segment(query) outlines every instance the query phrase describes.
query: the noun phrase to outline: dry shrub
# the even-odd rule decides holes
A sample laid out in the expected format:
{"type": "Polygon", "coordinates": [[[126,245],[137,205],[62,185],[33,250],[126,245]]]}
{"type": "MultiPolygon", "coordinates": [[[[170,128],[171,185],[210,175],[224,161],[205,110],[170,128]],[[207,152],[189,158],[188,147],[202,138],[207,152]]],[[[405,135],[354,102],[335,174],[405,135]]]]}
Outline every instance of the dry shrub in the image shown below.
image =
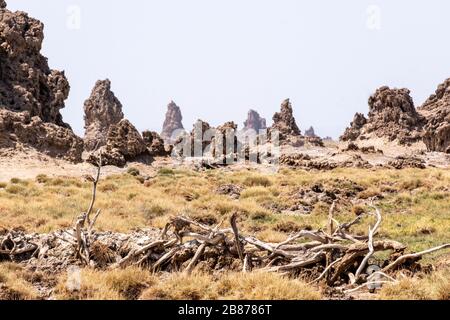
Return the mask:
{"type": "Polygon", "coordinates": [[[160,281],[143,292],[141,299],[148,300],[162,299],[165,300],[195,300],[216,299],[231,300],[235,299],[246,300],[316,300],[321,298],[321,295],[317,289],[306,284],[300,280],[296,279],[290,279],[274,273],[258,272],[252,272],[250,273],[226,273],[216,277],[207,274],[199,273],[188,275],[182,273],[172,274],[160,281]]]}

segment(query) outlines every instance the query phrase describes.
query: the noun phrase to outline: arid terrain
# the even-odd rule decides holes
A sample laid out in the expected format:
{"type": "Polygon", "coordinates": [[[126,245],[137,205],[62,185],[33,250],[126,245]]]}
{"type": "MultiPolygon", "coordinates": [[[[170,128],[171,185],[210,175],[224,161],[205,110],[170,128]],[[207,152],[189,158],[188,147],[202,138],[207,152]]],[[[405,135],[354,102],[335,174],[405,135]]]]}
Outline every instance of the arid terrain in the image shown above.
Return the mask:
{"type": "Polygon", "coordinates": [[[251,109],[242,128],[230,120],[215,128],[205,121],[198,120],[191,131],[184,128],[181,108],[173,101],[169,102],[161,133],[150,131],[139,132],[125,116],[126,109],[115,95],[109,79],[97,81],[83,106],[85,126],[84,137],[79,137],[63,119],[60,112],[71,89],[63,71],[51,70],[41,51],[44,25],[24,12],[10,12],[4,0],[0,2],[0,300],[43,299],[300,299],[426,299],[449,300],[450,293],[450,78],[441,83],[422,106],[415,106],[408,89],[380,87],[369,97],[367,115],[358,112],[338,141],[317,136],[312,127],[302,133],[294,114],[294,107],[288,98],[275,108],[271,124],[251,109]]]}

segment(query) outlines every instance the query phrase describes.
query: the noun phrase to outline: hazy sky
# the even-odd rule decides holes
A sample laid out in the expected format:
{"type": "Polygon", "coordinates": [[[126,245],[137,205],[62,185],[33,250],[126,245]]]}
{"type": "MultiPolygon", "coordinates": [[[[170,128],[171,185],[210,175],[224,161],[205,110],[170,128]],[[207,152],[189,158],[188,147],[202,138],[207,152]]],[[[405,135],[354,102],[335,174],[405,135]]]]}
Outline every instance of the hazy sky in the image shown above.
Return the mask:
{"type": "Polygon", "coordinates": [[[65,70],[71,86],[70,96],[63,111],[64,120],[72,125],[78,134],[83,134],[83,102],[89,95],[96,80],[108,78],[112,81],[112,89],[123,104],[125,116],[141,130],[148,129],[160,131],[168,103],[172,98],[182,109],[185,127],[190,129],[198,117],[214,126],[233,119],[241,127],[249,108],[254,108],[270,121],[284,99],[290,96],[298,124],[303,131],[312,124],[321,136],[339,136],[351,120],[355,112],[368,112],[367,99],[378,86],[385,85],[410,88],[416,105],[420,105],[450,73],[450,47],[448,35],[450,28],[450,0],[374,0],[310,1],[288,0],[83,0],[7,0],[9,10],[24,10],[45,23],[44,55],[48,57],[51,68],[65,70]]]}

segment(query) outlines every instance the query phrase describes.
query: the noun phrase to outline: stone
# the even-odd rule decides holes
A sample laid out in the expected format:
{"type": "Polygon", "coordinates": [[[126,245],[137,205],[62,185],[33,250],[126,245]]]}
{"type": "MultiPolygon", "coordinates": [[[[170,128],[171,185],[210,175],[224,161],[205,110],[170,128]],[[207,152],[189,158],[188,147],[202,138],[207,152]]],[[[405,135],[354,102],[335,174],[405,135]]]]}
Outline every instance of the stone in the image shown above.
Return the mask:
{"type": "Polygon", "coordinates": [[[109,79],[97,81],[92,91],[90,96],[84,103],[85,138],[84,139],[85,149],[88,151],[96,150],[107,144],[107,135],[111,127],[118,124],[124,117],[122,110],[122,105],[111,90],[111,83],[109,79]]]}

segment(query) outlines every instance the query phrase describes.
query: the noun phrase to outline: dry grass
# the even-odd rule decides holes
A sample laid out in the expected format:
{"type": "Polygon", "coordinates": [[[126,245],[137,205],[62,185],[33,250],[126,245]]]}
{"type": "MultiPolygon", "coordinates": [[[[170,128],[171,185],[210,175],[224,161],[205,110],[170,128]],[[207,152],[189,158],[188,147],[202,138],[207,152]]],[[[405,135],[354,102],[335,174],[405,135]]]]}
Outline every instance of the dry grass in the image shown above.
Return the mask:
{"type": "Polygon", "coordinates": [[[289,299],[312,300],[320,299],[321,295],[317,288],[308,285],[297,279],[288,279],[277,274],[260,272],[248,273],[226,273],[216,276],[198,272],[188,275],[181,273],[167,274],[157,277],[148,271],[135,268],[128,268],[121,270],[97,271],[89,269],[81,270],[80,282],[81,286],[75,290],[68,282],[68,274],[61,276],[55,290],[55,298],[67,300],[111,300],[134,299],[157,300],[187,300],[222,299],[245,299],[249,300],[266,299],[289,299]]]}
{"type": "Polygon", "coordinates": [[[227,300],[231,299],[248,300],[259,300],[263,299],[274,300],[316,300],[321,299],[321,295],[317,288],[310,286],[298,279],[289,279],[273,273],[255,272],[251,273],[226,273],[216,277],[206,274],[199,273],[188,275],[180,273],[172,274],[158,282],[143,292],[141,299],[152,300],[158,299],[167,300],[193,300],[216,299],[227,300]]]}
{"type": "Polygon", "coordinates": [[[31,282],[30,282],[25,279],[31,280],[32,276],[28,273],[22,270],[22,268],[15,264],[11,263],[2,263],[0,266],[0,300],[32,300],[38,298],[38,294],[31,282]]]}
{"type": "Polygon", "coordinates": [[[128,268],[126,269],[120,269],[104,271],[99,270],[85,269],[81,270],[79,278],[79,286],[72,284],[72,277],[67,274],[62,275],[59,280],[58,284],[55,289],[55,298],[66,300],[133,300],[138,298],[143,290],[150,285],[155,282],[155,278],[147,271],[136,268],[128,268]]]}
{"type": "Polygon", "coordinates": [[[381,290],[378,298],[384,300],[450,300],[450,269],[448,269],[425,275],[417,275],[412,278],[405,278],[394,284],[385,285],[381,290]]]}

